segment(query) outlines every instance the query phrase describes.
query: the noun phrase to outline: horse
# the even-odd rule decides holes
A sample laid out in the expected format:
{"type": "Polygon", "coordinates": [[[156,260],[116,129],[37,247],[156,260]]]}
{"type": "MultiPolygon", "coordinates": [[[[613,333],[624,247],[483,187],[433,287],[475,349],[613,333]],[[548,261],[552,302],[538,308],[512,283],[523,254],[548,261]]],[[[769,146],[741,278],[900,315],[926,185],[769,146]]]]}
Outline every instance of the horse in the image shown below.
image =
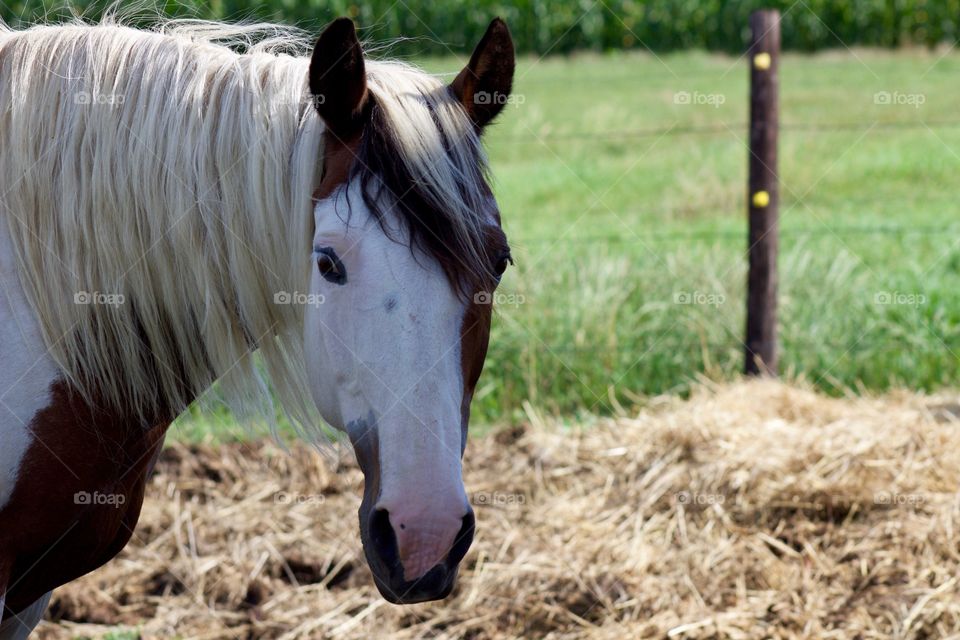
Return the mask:
{"type": "Polygon", "coordinates": [[[328,25],[313,45],[293,28],[170,20],[143,31],[112,19],[0,30],[0,364],[0,638],[25,638],[39,621],[54,589],[108,562],[126,545],[137,523],[147,481],[172,421],[211,387],[241,416],[274,415],[281,407],[299,435],[319,445],[328,424],[350,442],[364,476],[358,532],[375,584],[388,602],[403,604],[446,598],[453,590],[459,565],[474,538],[475,518],[463,485],[462,466],[471,402],[490,342],[491,293],[512,261],[480,136],[503,108],[512,86],[516,56],[509,28],[498,18],[492,21],[464,67],[450,83],[403,62],[368,59],[350,18],[339,18],[328,25]]]}

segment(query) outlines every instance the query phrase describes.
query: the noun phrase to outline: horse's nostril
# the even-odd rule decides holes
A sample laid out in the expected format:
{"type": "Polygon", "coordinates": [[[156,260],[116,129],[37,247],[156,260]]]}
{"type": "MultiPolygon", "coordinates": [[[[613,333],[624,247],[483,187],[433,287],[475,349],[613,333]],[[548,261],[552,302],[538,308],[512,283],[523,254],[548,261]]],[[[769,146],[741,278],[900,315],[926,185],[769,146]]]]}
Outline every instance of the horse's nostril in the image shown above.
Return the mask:
{"type": "Polygon", "coordinates": [[[475,527],[475,517],[472,509],[468,509],[467,513],[463,518],[461,528],[455,539],[454,544],[449,553],[446,564],[450,569],[454,569],[464,557],[472,543],[475,527]]]}
{"type": "Polygon", "coordinates": [[[399,555],[396,536],[390,522],[388,510],[378,509],[374,513],[369,526],[371,543],[376,554],[390,572],[400,568],[399,555]]]}

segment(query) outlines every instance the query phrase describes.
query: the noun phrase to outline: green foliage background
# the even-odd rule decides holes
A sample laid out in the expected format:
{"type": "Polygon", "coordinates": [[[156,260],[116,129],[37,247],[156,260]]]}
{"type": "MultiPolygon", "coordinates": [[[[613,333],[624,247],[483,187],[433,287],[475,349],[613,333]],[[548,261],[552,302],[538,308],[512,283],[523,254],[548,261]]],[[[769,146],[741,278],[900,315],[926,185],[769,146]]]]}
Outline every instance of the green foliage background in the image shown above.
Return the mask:
{"type": "MultiPolygon", "coordinates": [[[[960,33],[960,0],[650,0],[515,0],[511,2],[492,0],[369,0],[361,2],[342,0],[186,0],[182,2],[135,3],[141,10],[149,5],[151,14],[233,20],[254,19],[296,24],[314,32],[335,16],[349,15],[366,29],[366,37],[378,41],[404,37],[393,51],[408,54],[440,54],[464,51],[477,41],[491,18],[498,14],[509,22],[522,52],[544,54],[586,49],[599,50],[646,48],[657,51],[693,48],[741,52],[748,38],[747,16],[757,8],[779,8],[783,14],[782,33],[784,48],[805,51],[856,45],[891,47],[911,44],[928,45],[957,40],[960,33]]],[[[111,2],[81,0],[53,5],[36,0],[0,4],[0,16],[10,24],[56,20],[77,12],[95,20],[111,2]]]]}

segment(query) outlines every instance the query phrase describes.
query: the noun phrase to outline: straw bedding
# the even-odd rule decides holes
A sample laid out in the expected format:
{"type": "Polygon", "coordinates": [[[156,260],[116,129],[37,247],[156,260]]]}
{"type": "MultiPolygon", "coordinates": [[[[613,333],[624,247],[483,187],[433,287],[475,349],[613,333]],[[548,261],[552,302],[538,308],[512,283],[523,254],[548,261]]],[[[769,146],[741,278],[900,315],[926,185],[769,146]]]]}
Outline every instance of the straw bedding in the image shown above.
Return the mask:
{"type": "Polygon", "coordinates": [[[690,400],[657,399],[638,415],[569,428],[530,412],[524,424],[470,441],[466,458],[466,482],[477,512],[478,534],[453,597],[443,602],[401,608],[385,603],[375,591],[359,545],[356,515],[362,478],[348,455],[337,465],[304,448],[286,454],[267,442],[209,448],[171,445],[161,460],[135,537],[121,556],[97,572],[58,590],[39,638],[100,636],[120,625],[145,638],[322,638],[425,637],[474,638],[941,638],[960,633],[960,423],[949,399],[898,393],[878,398],[831,399],[774,381],[699,388],[690,400]]]}

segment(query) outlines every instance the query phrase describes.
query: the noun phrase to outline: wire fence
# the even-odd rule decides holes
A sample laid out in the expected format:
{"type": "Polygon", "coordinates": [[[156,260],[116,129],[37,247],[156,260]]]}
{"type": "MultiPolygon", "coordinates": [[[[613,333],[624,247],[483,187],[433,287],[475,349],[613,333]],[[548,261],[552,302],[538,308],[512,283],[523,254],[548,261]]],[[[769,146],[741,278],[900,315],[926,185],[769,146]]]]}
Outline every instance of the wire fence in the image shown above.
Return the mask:
{"type": "MultiPolygon", "coordinates": [[[[643,195],[663,181],[637,180],[640,191],[622,207],[589,207],[568,230],[538,225],[527,237],[512,234],[511,243],[538,260],[556,244],[564,261],[575,246],[613,256],[652,281],[628,289],[606,273],[590,294],[604,295],[607,284],[626,302],[614,304],[609,318],[593,319],[594,304],[570,310],[560,302],[567,286],[580,287],[579,280],[560,273],[559,297],[552,287],[530,287],[531,296],[544,296],[517,324],[536,327],[536,341],[495,341],[493,351],[503,350],[534,374],[549,370],[538,383],[549,388],[557,376],[584,384],[584,377],[606,387],[606,370],[644,391],[696,371],[736,370],[744,359],[746,373],[777,368],[777,351],[787,354],[791,369],[812,373],[817,384],[844,386],[844,380],[884,387],[894,379],[935,386],[960,370],[960,336],[947,292],[960,262],[960,221],[946,171],[960,155],[949,150],[960,124],[951,111],[938,111],[938,119],[922,118],[927,112],[885,112],[882,119],[832,109],[822,122],[811,112],[794,112],[797,121],[778,122],[777,62],[780,42],[760,42],[771,32],[757,16],[778,19],[771,11],[751,15],[751,30],[757,38],[748,51],[751,70],[749,112],[704,111],[675,114],[621,128],[589,131],[577,127],[516,129],[495,138],[503,153],[520,155],[549,150],[558,160],[573,156],[595,182],[603,167],[594,169],[590,159],[605,154],[619,159],[636,147],[678,147],[685,164],[697,147],[710,150],[710,159],[736,152],[748,167],[747,175],[727,170],[690,174],[672,190],[665,188],[651,198],[643,195]],[[896,146],[937,140],[935,171],[926,172],[927,164],[914,165],[887,185],[879,175],[893,161],[876,150],[896,139],[896,146]],[[828,174],[861,138],[872,143],[863,167],[825,181],[828,174]],[[791,160],[806,161],[803,169],[795,167],[799,193],[791,189],[791,178],[777,172],[777,137],[790,139],[791,160]],[[785,295],[778,329],[777,295],[778,246],[792,245],[785,261],[793,272],[780,279],[785,295]],[[748,177],[742,197],[729,181],[748,177]],[[707,293],[678,285],[703,281],[707,293]],[[933,283],[927,277],[937,266],[943,277],[933,283]],[[545,365],[553,357],[565,365],[561,370],[545,365]],[[897,274],[897,259],[910,269],[897,274]],[[791,212],[783,225],[780,209],[791,212]],[[747,266],[747,279],[738,267],[747,266]]],[[[724,104],[696,101],[674,92],[674,104],[724,104]]],[[[651,157],[649,169],[678,160],[651,157]]],[[[877,106],[892,98],[879,92],[872,97],[877,106]]],[[[523,286],[517,306],[525,303],[523,286]]],[[[704,71],[716,79],[721,71],[704,71]]]]}
{"type": "MultiPolygon", "coordinates": [[[[710,231],[632,232],[628,234],[570,235],[572,236],[519,238],[519,244],[588,243],[615,244],[638,244],[668,242],[679,242],[717,240],[727,240],[746,241],[746,231],[725,230],[710,231]]],[[[855,225],[836,227],[781,229],[779,236],[784,239],[808,237],[858,237],[866,235],[935,236],[941,236],[947,232],[954,231],[958,234],[956,238],[947,238],[951,241],[960,241],[960,221],[952,226],[907,226],[903,225],[877,226],[855,225]]]]}
{"type": "MultiPolygon", "coordinates": [[[[733,359],[742,357],[743,346],[739,339],[730,338],[722,340],[677,339],[652,341],[648,352],[634,344],[619,346],[599,344],[572,345],[564,343],[550,344],[533,342],[511,349],[511,353],[546,355],[587,355],[592,354],[609,359],[619,357],[632,363],[636,362],[638,353],[651,356],[656,352],[670,351],[678,354],[686,350],[699,353],[706,351],[713,355],[726,352],[733,359]]],[[[847,342],[833,341],[820,341],[780,334],[781,345],[789,351],[813,353],[812,358],[818,358],[823,353],[830,353],[833,360],[856,357],[870,352],[901,354],[908,360],[918,353],[951,355],[960,351],[960,340],[943,338],[906,344],[883,337],[878,341],[871,339],[851,340],[847,342]]]]}
{"type": "MultiPolygon", "coordinates": [[[[745,122],[699,125],[676,125],[647,128],[642,129],[560,133],[539,135],[535,133],[499,139],[498,143],[513,144],[524,144],[569,141],[614,141],[624,142],[638,138],[701,135],[715,135],[729,133],[737,133],[746,134],[749,125],[745,122]]],[[[779,125],[781,132],[799,132],[811,134],[846,132],[867,134],[873,131],[888,131],[892,130],[917,131],[944,129],[960,129],[960,120],[940,120],[938,121],[881,121],[872,123],[854,122],[808,123],[783,123],[779,125]]]]}
{"type": "MultiPolygon", "coordinates": [[[[598,142],[623,141],[643,137],[662,137],[692,135],[714,135],[726,133],[739,133],[746,136],[748,124],[744,122],[701,125],[681,125],[630,130],[562,133],[539,136],[534,134],[501,139],[504,143],[542,143],[578,140],[598,142]]],[[[743,241],[746,237],[746,230],[644,231],[632,230],[628,233],[616,234],[578,235],[551,237],[521,237],[516,239],[520,244],[531,245],[574,243],[631,244],[723,240],[743,241]]],[[[869,235],[936,236],[955,231],[960,239],[960,222],[953,225],[850,225],[833,226],[821,225],[815,228],[781,228],[780,237],[786,239],[808,237],[828,237],[843,238],[869,235]]],[[[866,124],[862,122],[780,123],[780,131],[820,134],[839,132],[856,132],[865,135],[874,132],[895,130],[914,131],[945,129],[960,129],[960,120],[940,120],[936,121],[883,121],[866,124]]],[[[879,197],[859,199],[859,203],[891,205],[890,198],[879,197]]],[[[639,210],[633,213],[658,213],[639,210]]],[[[674,213],[660,211],[664,216],[674,213]]]]}

